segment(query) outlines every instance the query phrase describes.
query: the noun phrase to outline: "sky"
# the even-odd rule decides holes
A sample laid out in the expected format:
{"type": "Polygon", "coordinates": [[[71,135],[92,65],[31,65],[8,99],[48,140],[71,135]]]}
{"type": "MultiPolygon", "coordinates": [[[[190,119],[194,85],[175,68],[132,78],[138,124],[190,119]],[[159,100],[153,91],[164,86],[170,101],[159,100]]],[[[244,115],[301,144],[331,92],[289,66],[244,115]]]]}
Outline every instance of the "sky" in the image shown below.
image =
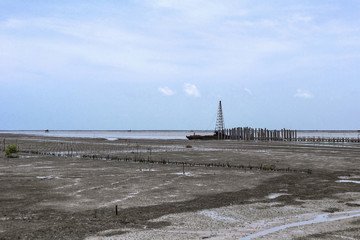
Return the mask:
{"type": "Polygon", "coordinates": [[[283,128],[305,130],[353,130],[360,129],[360,109],[359,105],[360,87],[360,1],[310,0],[256,0],[106,0],[102,1],[86,0],[50,0],[0,0],[0,130],[38,130],[47,129],[70,130],[204,130],[215,128],[218,101],[222,101],[225,127],[246,127],[277,129],[283,128]]]}

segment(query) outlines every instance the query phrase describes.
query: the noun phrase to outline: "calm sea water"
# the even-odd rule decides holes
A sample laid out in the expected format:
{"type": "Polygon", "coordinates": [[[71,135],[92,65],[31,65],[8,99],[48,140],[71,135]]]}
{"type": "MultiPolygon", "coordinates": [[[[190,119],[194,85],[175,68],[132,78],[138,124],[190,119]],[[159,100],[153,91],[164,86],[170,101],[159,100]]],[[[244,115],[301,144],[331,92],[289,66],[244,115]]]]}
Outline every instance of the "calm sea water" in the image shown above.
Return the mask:
{"type": "Polygon", "coordinates": [[[332,131],[326,130],[301,130],[303,131],[298,131],[298,137],[313,137],[332,138],[360,138],[360,130],[330,130],[332,131]]]}
{"type": "MultiPolygon", "coordinates": [[[[186,139],[186,135],[193,135],[194,133],[204,135],[209,135],[213,134],[213,131],[207,130],[198,130],[194,131],[186,130],[130,130],[132,131],[124,130],[113,130],[109,131],[97,130],[81,130],[83,131],[75,130],[51,130],[48,132],[42,131],[23,130],[19,131],[0,131],[0,133],[6,133],[21,134],[41,136],[64,137],[72,137],[95,138],[104,138],[109,140],[122,139],[186,139]]],[[[360,138],[360,131],[354,130],[349,130],[345,131],[339,130],[330,131],[322,130],[318,131],[314,130],[301,131],[301,129],[298,133],[298,137],[312,137],[335,138],[360,138]]]]}
{"type": "Polygon", "coordinates": [[[71,137],[94,138],[104,138],[109,140],[124,139],[186,139],[186,135],[193,135],[195,131],[195,133],[204,135],[213,134],[213,131],[207,131],[201,130],[197,131],[175,130],[116,130],[110,130],[106,131],[102,130],[80,130],[82,131],[74,130],[49,130],[49,132],[41,131],[21,130],[23,131],[0,131],[0,133],[6,133],[21,134],[41,136],[64,137],[71,137]]]}

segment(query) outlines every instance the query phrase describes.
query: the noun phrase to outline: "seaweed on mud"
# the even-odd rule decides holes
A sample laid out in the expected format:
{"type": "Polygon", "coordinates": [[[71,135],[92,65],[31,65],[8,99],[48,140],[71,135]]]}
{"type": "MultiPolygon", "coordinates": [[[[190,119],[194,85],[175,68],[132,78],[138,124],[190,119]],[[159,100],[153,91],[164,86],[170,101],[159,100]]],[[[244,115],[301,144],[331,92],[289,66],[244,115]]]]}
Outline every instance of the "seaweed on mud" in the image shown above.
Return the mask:
{"type": "Polygon", "coordinates": [[[352,220],[351,224],[360,226],[360,219],[358,219],[353,221],[352,220]]]}
{"type": "Polygon", "coordinates": [[[360,207],[360,204],[356,203],[346,203],[347,206],[354,207],[360,207]]]}
{"type": "Polygon", "coordinates": [[[324,211],[322,212],[333,213],[338,212],[342,210],[338,208],[328,208],[321,211],[324,211]]]}

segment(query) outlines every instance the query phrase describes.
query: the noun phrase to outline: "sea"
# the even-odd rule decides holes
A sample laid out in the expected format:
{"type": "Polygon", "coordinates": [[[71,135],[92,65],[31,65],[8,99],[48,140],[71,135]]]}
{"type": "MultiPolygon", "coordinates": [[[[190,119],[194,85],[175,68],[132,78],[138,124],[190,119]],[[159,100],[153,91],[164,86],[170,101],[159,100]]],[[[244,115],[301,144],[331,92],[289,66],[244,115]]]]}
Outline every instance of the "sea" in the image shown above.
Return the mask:
{"type": "Polygon", "coordinates": [[[0,131],[0,133],[20,134],[29,135],[41,136],[62,137],[68,137],[91,138],[102,138],[110,140],[123,139],[186,139],[186,135],[193,135],[194,133],[204,135],[210,135],[214,133],[213,129],[212,131],[203,130],[196,131],[188,130],[49,130],[48,132],[43,130],[19,130],[17,131],[0,131]]]}
{"type": "MultiPolygon", "coordinates": [[[[195,134],[206,135],[212,135],[214,132],[214,130],[49,130],[48,132],[43,130],[0,130],[0,133],[11,134],[19,134],[40,136],[63,137],[95,138],[102,138],[110,140],[123,139],[186,139],[186,136],[195,134]]],[[[309,137],[332,138],[360,138],[360,130],[298,130],[298,137],[309,137]]]]}

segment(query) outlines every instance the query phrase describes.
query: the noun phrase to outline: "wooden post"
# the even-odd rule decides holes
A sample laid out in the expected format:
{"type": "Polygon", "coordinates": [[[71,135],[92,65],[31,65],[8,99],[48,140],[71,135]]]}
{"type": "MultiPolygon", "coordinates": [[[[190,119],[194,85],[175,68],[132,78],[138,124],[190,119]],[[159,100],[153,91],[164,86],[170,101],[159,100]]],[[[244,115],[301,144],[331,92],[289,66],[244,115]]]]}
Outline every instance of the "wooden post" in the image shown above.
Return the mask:
{"type": "Polygon", "coordinates": [[[117,216],[118,214],[118,206],[116,204],[115,208],[115,212],[117,216]]]}
{"type": "Polygon", "coordinates": [[[288,130],[288,140],[292,141],[291,140],[291,130],[288,130]]]}
{"type": "Polygon", "coordinates": [[[289,141],[292,141],[292,130],[289,130],[289,141]]]}
{"type": "Polygon", "coordinates": [[[267,129],[261,129],[262,135],[262,140],[265,140],[265,130],[267,129]]]}

